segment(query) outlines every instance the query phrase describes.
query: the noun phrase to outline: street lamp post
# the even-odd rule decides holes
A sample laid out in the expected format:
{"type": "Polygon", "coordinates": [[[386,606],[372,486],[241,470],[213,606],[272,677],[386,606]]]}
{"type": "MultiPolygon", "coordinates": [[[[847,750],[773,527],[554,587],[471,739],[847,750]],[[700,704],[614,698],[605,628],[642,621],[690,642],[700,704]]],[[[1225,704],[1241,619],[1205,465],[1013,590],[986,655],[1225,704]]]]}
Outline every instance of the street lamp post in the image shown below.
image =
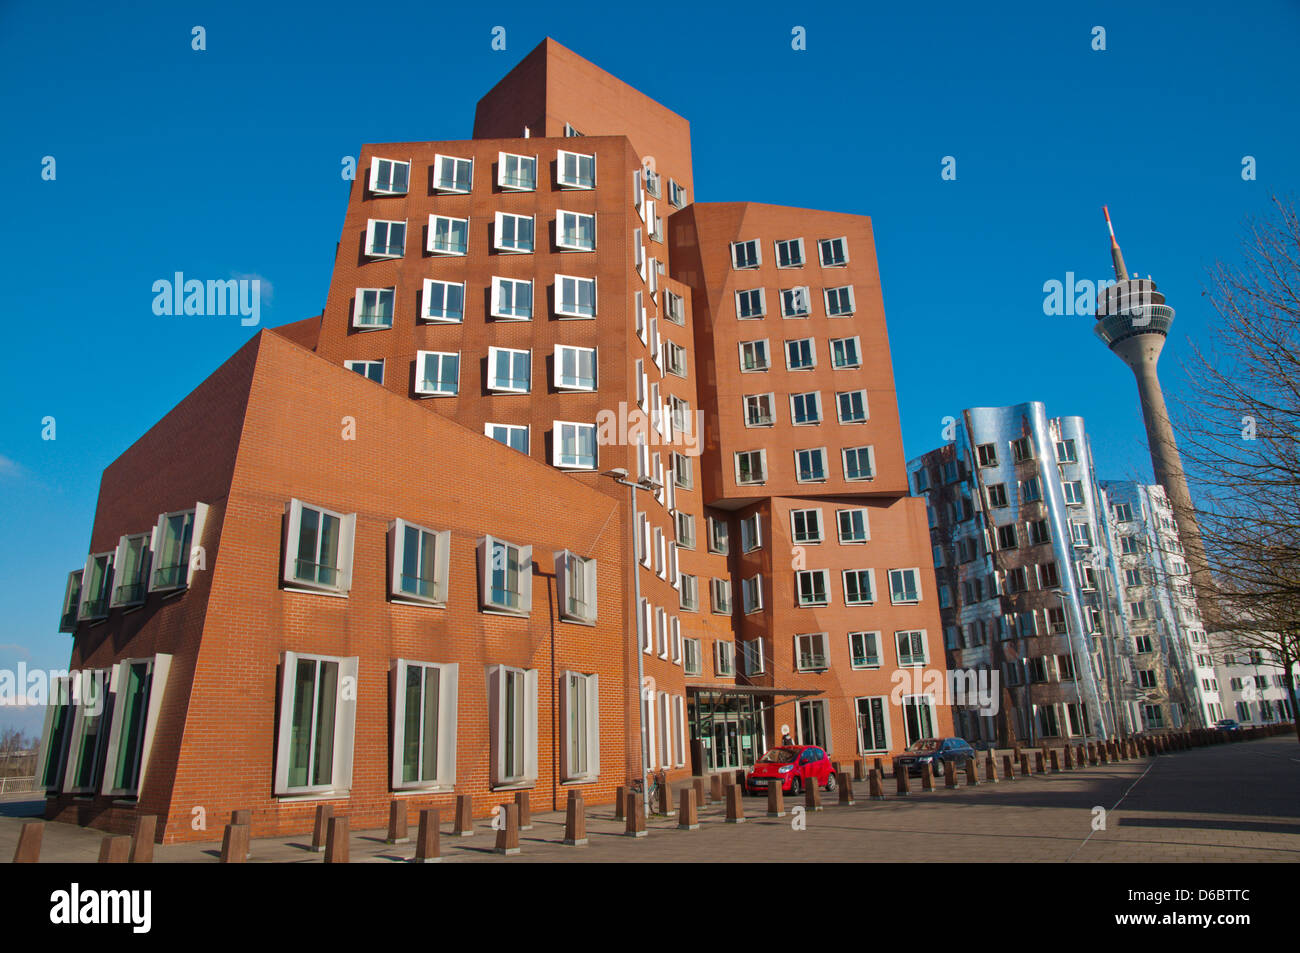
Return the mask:
{"type": "Polygon", "coordinates": [[[637,685],[636,694],[638,711],[640,772],[644,815],[648,817],[650,812],[648,797],[648,759],[646,749],[646,720],[644,692],[644,655],[641,644],[643,637],[640,631],[643,621],[640,609],[640,580],[637,553],[638,514],[637,507],[637,487],[652,491],[658,487],[658,483],[649,477],[644,477],[638,480],[629,480],[627,469],[615,468],[601,474],[631,488],[631,533],[632,543],[631,552],[634,581],[634,597],[633,610],[636,621],[633,630],[635,640],[634,651],[637,661],[637,685]]]}

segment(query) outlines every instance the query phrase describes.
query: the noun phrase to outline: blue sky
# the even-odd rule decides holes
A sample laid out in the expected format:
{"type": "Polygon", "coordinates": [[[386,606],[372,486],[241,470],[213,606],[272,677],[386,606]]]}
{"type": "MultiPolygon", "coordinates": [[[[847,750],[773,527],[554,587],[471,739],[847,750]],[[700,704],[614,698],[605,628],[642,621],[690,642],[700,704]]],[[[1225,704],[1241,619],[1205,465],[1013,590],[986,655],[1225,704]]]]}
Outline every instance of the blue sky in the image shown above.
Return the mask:
{"type": "Polygon", "coordinates": [[[1089,318],[1043,314],[1044,281],[1111,276],[1101,204],[1109,203],[1130,270],[1153,275],[1179,314],[1162,367],[1167,393],[1181,390],[1179,362],[1210,324],[1202,292],[1207,265],[1236,253],[1242,220],[1300,181],[1294,54],[1300,34],[1300,4],[1263,0],[1244,10],[1219,4],[1101,3],[1013,3],[836,11],[826,6],[752,3],[743,16],[694,4],[588,5],[387,3],[365,9],[326,0],[292,10],[245,2],[56,6],[11,0],[0,5],[0,165],[9,204],[0,235],[8,345],[0,359],[4,413],[0,420],[0,667],[66,665],[70,639],[54,632],[66,573],[85,559],[101,470],[256,331],[233,318],[155,317],[151,284],[178,271],[196,277],[260,276],[264,283],[263,326],[320,313],[348,194],[339,163],[364,143],[469,137],[475,101],[547,34],[691,120],[698,200],[748,200],[869,214],[874,224],[908,457],[939,445],[942,418],[967,406],[1045,400],[1051,413],[1084,415],[1104,477],[1150,479],[1132,376],[1093,336],[1089,318]],[[507,51],[491,50],[491,29],[506,27],[507,51]],[[192,26],[206,28],[206,51],[191,50],[192,26]],[[793,26],[806,27],[807,50],[791,50],[793,26]],[[956,180],[940,179],[942,157],[956,158],[956,180]],[[1242,181],[1242,158],[1256,159],[1257,180],[1242,181]],[[41,440],[43,417],[56,418],[56,440],[41,440]],[[56,179],[41,180],[42,157],[54,156],[56,179]],[[1093,27],[1106,28],[1106,50],[1092,50],[1093,27]]]}

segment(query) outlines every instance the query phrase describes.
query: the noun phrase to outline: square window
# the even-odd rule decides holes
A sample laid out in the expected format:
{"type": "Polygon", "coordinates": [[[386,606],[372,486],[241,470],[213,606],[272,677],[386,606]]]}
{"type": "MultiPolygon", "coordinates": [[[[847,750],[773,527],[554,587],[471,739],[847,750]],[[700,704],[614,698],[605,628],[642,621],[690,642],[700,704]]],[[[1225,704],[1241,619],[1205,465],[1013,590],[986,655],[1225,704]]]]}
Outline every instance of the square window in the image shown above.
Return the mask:
{"type": "Polygon", "coordinates": [[[596,215],[558,210],[556,222],[556,246],[563,250],[590,251],[596,248],[596,215]]]}
{"type": "Polygon", "coordinates": [[[854,287],[850,285],[828,288],[824,289],[824,299],[826,314],[830,317],[840,317],[849,316],[855,313],[854,287]]]}
{"type": "Polygon", "coordinates": [[[757,288],[736,291],[736,310],[738,319],[758,319],[765,316],[765,300],[764,289],[757,288]]]}
{"type": "Polygon", "coordinates": [[[869,530],[867,510],[860,509],[845,509],[837,511],[837,519],[839,539],[840,544],[864,543],[869,540],[869,530]]]}
{"type": "Polygon", "coordinates": [[[992,484],[987,487],[987,493],[990,507],[995,509],[1000,508],[1004,508],[1008,506],[1008,498],[1005,484],[992,484]]]}
{"type": "Polygon", "coordinates": [[[557,154],[557,181],[560,187],[568,189],[581,189],[587,190],[595,188],[596,159],[594,155],[581,154],[560,150],[557,154]]]}
{"type": "Polygon", "coordinates": [[[732,242],[731,247],[733,268],[738,270],[758,268],[761,264],[761,250],[757,238],[741,242],[732,242]]]}
{"type": "Polygon", "coordinates": [[[924,665],[928,663],[928,657],[924,630],[914,630],[910,631],[900,631],[895,633],[899,665],[924,665]]]}
{"type": "Polygon", "coordinates": [[[383,384],[383,371],[384,363],[382,359],[373,361],[359,360],[352,360],[344,361],[344,367],[355,372],[368,379],[383,384]]]}
{"type": "Polygon", "coordinates": [[[404,195],[408,193],[410,162],[404,161],[392,160],[372,157],[369,188],[373,194],[386,195],[404,195]]]}
{"type": "Polygon", "coordinates": [[[358,288],[354,298],[353,327],[360,330],[383,329],[391,328],[393,323],[395,294],[395,287],[387,288],[358,288]]]}
{"type": "Polygon", "coordinates": [[[514,191],[535,191],[537,178],[537,157],[512,154],[501,152],[498,156],[498,175],[497,184],[501,189],[514,191]]]}
{"type": "Polygon", "coordinates": [[[553,433],[553,465],[563,469],[595,469],[597,465],[596,425],[561,421],[555,421],[553,433]]]}
{"type": "Polygon", "coordinates": [[[826,455],[825,448],[795,450],[796,464],[796,477],[798,482],[824,482],[827,478],[826,455]]]}
{"type": "Polygon", "coordinates": [[[317,793],[346,793],[351,787],[356,700],[355,692],[346,690],[345,686],[356,685],[358,657],[341,658],[285,652],[282,657],[280,704],[276,761],[275,794],[282,795],[317,793]]]}
{"type": "Polygon", "coordinates": [[[876,668],[880,667],[879,632],[851,632],[849,636],[851,667],[855,669],[876,668]]]}
{"type": "Polygon", "coordinates": [[[826,640],[827,633],[796,634],[795,641],[796,667],[800,671],[823,671],[829,668],[828,652],[826,640]]]}
{"type": "Polygon", "coordinates": [[[869,605],[875,603],[874,569],[852,569],[843,571],[843,581],[845,600],[846,605],[869,605]]]}
{"type": "Polygon", "coordinates": [[[912,604],[920,601],[920,577],[918,569],[890,569],[891,603],[896,604],[912,604]]]}
{"type": "Polygon", "coordinates": [[[847,265],[849,260],[847,251],[846,238],[841,236],[840,238],[826,239],[819,240],[819,250],[821,265],[825,267],[835,267],[847,265]]]}
{"type": "Polygon", "coordinates": [[[493,276],[492,281],[491,316],[506,320],[531,320],[533,311],[532,281],[526,280],[504,278],[493,276]]]}
{"type": "Polygon", "coordinates": [[[406,221],[371,220],[367,224],[366,255],[373,258],[399,258],[405,255],[406,221]]]}
{"type": "Polygon", "coordinates": [[[480,593],[480,609],[487,612],[526,616],[531,610],[532,547],[516,545],[491,536],[479,537],[477,546],[479,567],[480,593]]]}
{"type": "Polygon", "coordinates": [[[454,663],[435,664],[399,659],[393,663],[392,767],[391,786],[393,790],[448,789],[455,785],[458,665],[454,663]]]}
{"type": "Polygon", "coordinates": [[[1076,446],[1074,439],[1067,439],[1056,442],[1057,461],[1063,463],[1077,463],[1076,446]]]}
{"type": "Polygon", "coordinates": [[[555,386],[558,390],[573,391],[596,391],[597,349],[562,345],[557,345],[554,352],[555,386]]]}
{"type": "Polygon", "coordinates": [[[486,423],[485,428],[485,435],[526,455],[529,453],[529,428],[525,425],[514,425],[494,423],[486,423]]]}
{"type": "Polygon", "coordinates": [[[1018,463],[1033,459],[1033,449],[1031,439],[1026,436],[1011,442],[1011,446],[1013,461],[1018,463]]]}
{"type": "Polygon", "coordinates": [[[194,509],[162,514],[154,528],[150,546],[152,557],[149,591],[168,591],[186,587],[192,579],[195,566],[191,559],[194,550],[200,543],[208,509],[206,504],[198,503],[194,509]]]}
{"type": "Polygon", "coordinates": [[[795,268],[802,267],[805,263],[803,238],[797,238],[788,240],[776,240],[775,246],[778,268],[795,268]]]}
{"type": "Polygon", "coordinates": [[[472,190],[473,163],[472,159],[440,155],[435,155],[433,167],[434,177],[433,186],[436,191],[447,193],[468,193],[472,190]]]}
{"type": "Polygon", "coordinates": [[[979,466],[984,467],[995,467],[998,465],[996,445],[991,443],[988,443],[977,446],[977,454],[979,466]]]}
{"type": "Polygon", "coordinates": [[[774,409],[773,404],[774,396],[771,392],[766,394],[746,395],[744,399],[745,422],[747,427],[771,426],[774,422],[774,409]]]}
{"type": "Polygon", "coordinates": [[[356,514],[341,514],[292,499],[287,507],[287,540],[283,578],[285,588],[346,595],[350,589],[356,514]]]}
{"type": "Polygon", "coordinates": [[[767,340],[745,341],[739,345],[740,351],[740,365],[743,372],[765,371],[769,369],[770,363],[767,340]]]}
{"type": "Polygon", "coordinates": [[[785,341],[787,370],[801,370],[814,368],[816,364],[814,338],[809,338],[789,340],[785,341]]]}
{"type": "Polygon", "coordinates": [[[555,312],[557,316],[577,318],[594,318],[596,314],[596,278],[570,276],[556,274],[555,279],[555,312]]]}
{"type": "Polygon", "coordinates": [[[422,317],[424,321],[442,323],[459,323],[463,321],[464,313],[464,284],[432,279],[424,279],[422,297],[422,317]]]}
{"type": "Polygon", "coordinates": [[[781,290],[781,309],[783,318],[804,318],[810,315],[810,295],[807,287],[795,287],[781,290]]]}
{"type": "Polygon", "coordinates": [[[871,445],[862,447],[844,448],[842,452],[845,479],[849,481],[871,480],[874,476],[874,449],[871,445]]]}
{"type": "Polygon", "coordinates": [[[793,425],[812,425],[821,424],[822,416],[819,391],[803,393],[790,395],[791,411],[791,417],[793,425]]]}
{"type": "Polygon", "coordinates": [[[821,511],[818,507],[809,509],[799,509],[791,511],[792,536],[794,542],[804,544],[820,544],[823,540],[821,511]]]}
{"type": "Polygon", "coordinates": [[[738,452],[735,454],[736,466],[736,480],[738,485],[754,485],[766,483],[765,450],[760,450],[738,452]]]}
{"type": "Polygon", "coordinates": [[[856,423],[862,423],[868,421],[867,398],[865,389],[846,392],[839,392],[836,396],[839,422],[843,424],[856,423]]]}
{"type": "Polygon", "coordinates": [[[529,216],[495,212],[494,248],[499,251],[509,253],[532,253],[534,249],[534,218],[529,216]]]}
{"type": "Polygon", "coordinates": [[[825,606],[829,604],[829,570],[803,570],[796,573],[798,605],[802,607],[817,606],[825,606]]]}
{"type": "Polygon", "coordinates": [[[416,394],[427,396],[456,396],[458,392],[458,380],[460,361],[459,352],[445,352],[417,351],[416,362],[417,369],[415,390],[416,394]]]}
{"type": "Polygon", "coordinates": [[[531,388],[531,351],[494,347],[489,347],[488,362],[488,390],[497,393],[528,394],[531,388]]]}
{"type": "Polygon", "coordinates": [[[389,535],[391,576],[389,594],[393,601],[433,605],[445,605],[448,577],[450,532],[434,530],[397,518],[389,524],[389,535]]]}
{"type": "Polygon", "coordinates": [[[430,254],[452,256],[463,256],[467,254],[469,220],[453,218],[446,216],[431,214],[429,220],[427,249],[430,254]]]}

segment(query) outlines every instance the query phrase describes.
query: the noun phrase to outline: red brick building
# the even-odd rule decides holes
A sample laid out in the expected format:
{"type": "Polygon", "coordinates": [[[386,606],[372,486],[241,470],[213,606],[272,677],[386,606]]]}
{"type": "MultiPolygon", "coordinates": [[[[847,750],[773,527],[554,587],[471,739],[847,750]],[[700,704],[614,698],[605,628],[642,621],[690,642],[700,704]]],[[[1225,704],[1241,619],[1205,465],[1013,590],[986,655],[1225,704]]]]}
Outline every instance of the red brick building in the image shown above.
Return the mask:
{"type": "Polygon", "coordinates": [[[211,838],[231,809],[251,808],[254,836],[305,831],[321,799],[362,825],[381,825],[391,798],[446,808],[455,793],[474,793],[479,815],[528,788],[536,809],[559,809],[573,786],[599,805],[645,765],[672,778],[745,767],[786,733],[841,758],[894,753],[915,737],[951,731],[945,700],[912,686],[911,676],[944,668],[924,502],[909,498],[871,225],[864,217],[753,204],[694,204],[688,122],[548,39],[478,103],[473,139],[364,147],[323,315],[257,335],[104,472],[87,565],[70,575],[62,628],[75,636],[70,668],[106,677],[105,705],[51,705],[41,760],[50,817],[125,830],[136,812],[158,813],[164,840],[211,838]],[[617,469],[644,483],[635,520],[617,469]]]}

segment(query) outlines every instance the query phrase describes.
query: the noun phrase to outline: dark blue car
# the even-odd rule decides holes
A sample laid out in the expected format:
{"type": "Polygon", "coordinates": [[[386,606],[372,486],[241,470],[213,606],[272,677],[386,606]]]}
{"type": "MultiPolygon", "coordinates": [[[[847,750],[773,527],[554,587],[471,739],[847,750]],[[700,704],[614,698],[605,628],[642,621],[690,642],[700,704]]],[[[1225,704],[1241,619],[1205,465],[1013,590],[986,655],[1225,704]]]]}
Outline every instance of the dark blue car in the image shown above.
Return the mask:
{"type": "Polygon", "coordinates": [[[944,773],[944,762],[953,762],[956,769],[964,766],[967,760],[976,757],[975,749],[963,739],[954,737],[921,739],[915,742],[894,759],[895,769],[905,768],[911,776],[921,776],[925,764],[929,764],[937,777],[944,773]]]}

